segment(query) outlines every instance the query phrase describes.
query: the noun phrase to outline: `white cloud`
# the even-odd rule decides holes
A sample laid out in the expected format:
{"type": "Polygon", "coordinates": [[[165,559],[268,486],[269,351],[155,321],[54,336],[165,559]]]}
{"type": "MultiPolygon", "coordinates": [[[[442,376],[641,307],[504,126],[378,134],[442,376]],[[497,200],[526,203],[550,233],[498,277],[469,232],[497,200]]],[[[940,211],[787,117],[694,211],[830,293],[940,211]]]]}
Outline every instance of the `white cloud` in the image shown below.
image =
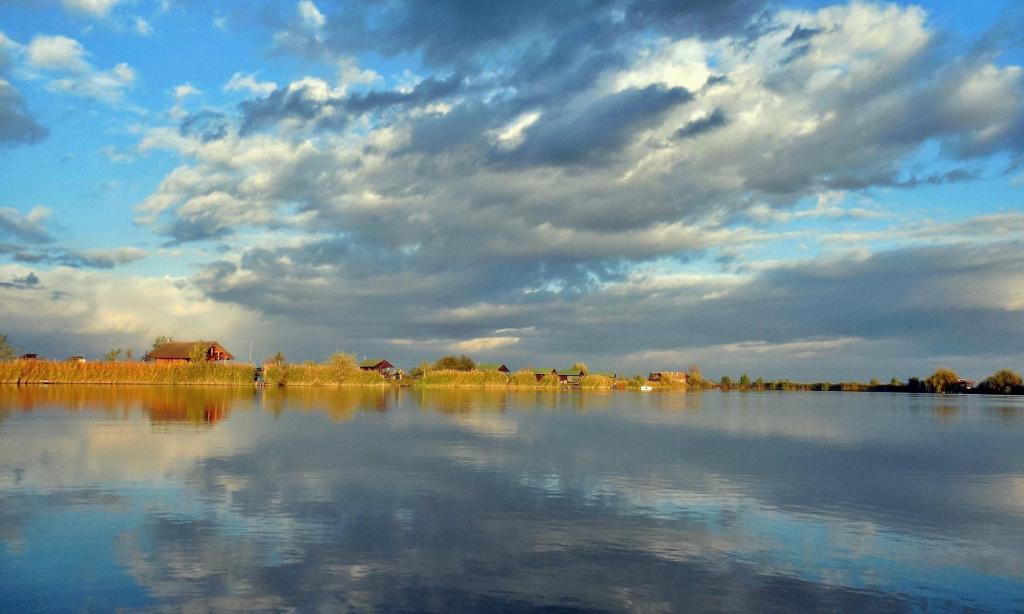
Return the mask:
{"type": "Polygon", "coordinates": [[[133,22],[133,28],[135,32],[141,36],[148,36],[152,34],[153,30],[149,22],[139,16],[135,16],[133,22]]]}
{"type": "Polygon", "coordinates": [[[498,130],[490,131],[490,135],[493,139],[495,145],[503,149],[513,149],[521,145],[525,137],[524,131],[539,120],[542,113],[534,111],[522,114],[498,130]]]}
{"type": "MultiPolygon", "coordinates": [[[[0,311],[11,316],[5,319],[5,325],[22,332],[50,330],[63,330],[76,336],[103,340],[111,345],[133,344],[137,347],[146,347],[156,335],[166,334],[182,338],[206,336],[225,340],[245,336],[256,317],[245,309],[223,305],[204,297],[184,280],[171,278],[126,276],[112,272],[58,267],[48,271],[37,272],[40,281],[38,290],[0,291],[0,311]],[[53,301],[50,294],[60,291],[62,297],[53,301]]],[[[0,279],[23,277],[33,271],[20,265],[0,265],[0,279]]],[[[123,248],[129,257],[137,256],[133,248],[123,248]]]]}
{"type": "Polygon", "coordinates": [[[365,85],[372,84],[381,80],[381,76],[376,72],[371,69],[365,69],[360,67],[356,59],[352,57],[343,57],[338,62],[338,80],[340,93],[346,92],[349,87],[356,85],[365,85]]]}
{"type": "Polygon", "coordinates": [[[113,7],[120,3],[121,0],[62,0],[64,7],[74,12],[86,14],[96,17],[102,17],[107,15],[113,7]]]}
{"type": "Polygon", "coordinates": [[[114,105],[122,100],[125,91],[135,82],[136,76],[134,69],[125,63],[120,63],[108,70],[98,70],[86,58],[90,55],[78,41],[61,35],[54,36],[38,35],[32,39],[27,48],[27,60],[31,67],[64,75],[49,82],[46,87],[51,90],[100,100],[114,105]]]}
{"type": "Polygon", "coordinates": [[[521,341],[520,337],[514,336],[489,336],[470,339],[453,343],[449,346],[452,350],[462,352],[474,352],[485,351],[508,347],[517,344],[521,341]]]}
{"type": "Polygon", "coordinates": [[[27,58],[30,65],[40,69],[78,73],[87,73],[91,67],[85,58],[88,54],[82,45],[76,40],[63,36],[58,35],[54,36],[38,35],[32,39],[27,48],[27,58]]]}
{"type": "Polygon", "coordinates": [[[130,153],[124,152],[120,150],[117,147],[110,145],[102,147],[100,151],[106,157],[113,162],[127,164],[135,161],[135,156],[130,153]]]}
{"type": "Polygon", "coordinates": [[[246,91],[260,96],[264,96],[268,95],[277,89],[277,84],[272,81],[258,81],[255,73],[244,74],[240,72],[236,72],[223,87],[224,91],[246,91]]]}
{"type": "Polygon", "coordinates": [[[189,83],[185,83],[175,87],[173,91],[176,101],[180,102],[189,97],[194,96],[198,96],[203,92],[189,83]]]}
{"type": "Polygon", "coordinates": [[[311,0],[298,0],[297,8],[300,18],[305,26],[314,29],[320,29],[326,22],[325,17],[311,0]]]}
{"type": "Polygon", "coordinates": [[[0,236],[6,235],[19,240],[36,243],[47,242],[51,239],[45,224],[52,213],[51,209],[44,207],[38,206],[31,209],[28,213],[24,214],[14,208],[0,207],[0,236]]]}

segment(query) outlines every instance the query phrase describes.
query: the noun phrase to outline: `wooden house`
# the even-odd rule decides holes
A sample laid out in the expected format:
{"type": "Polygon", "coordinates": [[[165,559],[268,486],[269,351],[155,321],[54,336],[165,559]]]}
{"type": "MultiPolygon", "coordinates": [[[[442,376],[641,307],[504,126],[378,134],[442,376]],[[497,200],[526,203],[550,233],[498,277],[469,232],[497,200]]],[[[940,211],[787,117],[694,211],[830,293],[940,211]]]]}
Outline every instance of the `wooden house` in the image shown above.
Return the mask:
{"type": "Polygon", "coordinates": [[[555,370],[551,373],[558,377],[560,383],[567,385],[579,385],[585,375],[584,370],[574,369],[555,370]]]}
{"type": "Polygon", "coordinates": [[[151,361],[161,364],[187,363],[192,361],[193,356],[197,353],[193,350],[198,346],[202,351],[203,359],[207,362],[213,362],[233,360],[234,356],[216,341],[201,341],[189,341],[181,342],[175,341],[163,343],[146,354],[144,360],[151,361]]]}
{"type": "Polygon", "coordinates": [[[376,371],[386,378],[391,379],[398,379],[401,377],[400,372],[393,364],[386,360],[382,359],[368,359],[360,362],[359,366],[362,371],[376,371]]]}
{"type": "Polygon", "coordinates": [[[476,366],[476,369],[482,371],[496,371],[501,372],[507,375],[511,372],[509,368],[504,364],[496,363],[481,363],[476,366]]]}

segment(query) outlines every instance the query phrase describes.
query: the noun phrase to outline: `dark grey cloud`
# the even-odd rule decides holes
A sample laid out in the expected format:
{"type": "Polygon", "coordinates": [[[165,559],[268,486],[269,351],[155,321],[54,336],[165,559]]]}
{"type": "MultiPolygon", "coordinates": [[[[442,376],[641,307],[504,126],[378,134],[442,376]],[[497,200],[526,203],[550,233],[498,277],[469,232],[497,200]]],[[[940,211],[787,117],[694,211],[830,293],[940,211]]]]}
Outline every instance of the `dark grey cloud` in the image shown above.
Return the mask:
{"type": "Polygon", "coordinates": [[[716,109],[706,116],[689,122],[675,132],[676,138],[692,138],[720,127],[726,125],[728,121],[724,113],[721,109],[716,109]]]}
{"type": "Polygon", "coordinates": [[[632,88],[603,97],[581,109],[568,109],[545,116],[526,129],[524,143],[509,152],[494,151],[494,158],[504,164],[527,165],[573,165],[587,163],[598,163],[621,150],[642,129],[660,122],[665,113],[693,99],[693,95],[684,88],[652,85],[643,88],[632,88]]]}
{"type": "Polygon", "coordinates": [[[143,259],[147,255],[145,251],[137,248],[123,248],[92,250],[71,250],[60,248],[56,248],[48,251],[30,250],[17,251],[13,257],[15,261],[33,264],[46,264],[64,266],[75,268],[111,269],[117,266],[127,264],[143,259]]]}
{"type": "Polygon", "coordinates": [[[216,141],[227,135],[230,123],[227,115],[218,111],[204,110],[187,116],[179,123],[179,131],[181,135],[198,138],[204,142],[216,141]]]}
{"type": "MultiPolygon", "coordinates": [[[[915,10],[862,5],[855,20],[843,6],[816,13],[760,13],[760,3],[652,3],[556,4],[529,15],[529,4],[443,17],[457,5],[340,6],[317,2],[328,23],[312,37],[322,60],[361,50],[422,56],[425,78],[412,90],[332,91],[326,82],[306,78],[244,103],[214,155],[199,155],[143,207],[171,243],[216,240],[231,246],[233,235],[274,229],[288,235],[288,247],[235,248],[234,257],[209,264],[194,281],[208,297],[250,308],[288,328],[298,322],[311,353],[330,351],[323,331],[356,330],[352,342],[368,352],[404,351],[412,359],[429,358],[449,341],[505,336],[521,340],[500,351],[566,358],[595,354],[603,361],[653,348],[665,352],[752,342],[771,344],[825,343],[837,337],[898,344],[901,352],[920,356],[941,351],[981,357],[1011,351],[1009,343],[971,343],[947,333],[982,319],[1020,340],[1016,312],[989,300],[980,306],[965,299],[925,310],[925,296],[957,293],[950,280],[987,279],[955,269],[952,254],[979,258],[1016,280],[1017,270],[996,255],[1016,248],[1006,243],[988,252],[947,241],[926,259],[920,247],[812,266],[769,267],[735,289],[727,283],[697,282],[685,287],[633,287],[630,280],[647,266],[685,268],[696,257],[742,272],[746,250],[783,240],[746,226],[764,210],[782,211],[830,192],[940,185],[989,175],[991,155],[1021,156],[1024,91],[1018,73],[987,56],[949,57],[915,10]],[[744,30],[742,35],[707,43],[682,38],[695,26],[706,33],[744,30]],[[405,12],[435,11],[436,25],[411,30],[405,12]],[[920,165],[914,156],[935,143],[937,161],[920,165]],[[872,303],[872,282],[898,298],[872,303]],[[608,349],[608,330],[623,331],[621,347],[608,349]],[[296,128],[247,137],[270,126],[296,128]],[[860,44],[885,32],[876,46],[860,44]]],[[[813,236],[810,247],[829,248],[813,236]]]]}
{"type": "MultiPolygon", "coordinates": [[[[596,26],[612,29],[621,37],[653,32],[684,36],[693,35],[714,38],[743,29],[765,4],[762,0],[701,0],[685,2],[666,0],[570,0],[555,3],[532,0],[512,3],[484,4],[463,0],[445,0],[425,4],[408,0],[400,0],[376,6],[344,1],[322,2],[318,5],[326,17],[326,24],[313,35],[291,17],[278,21],[292,22],[278,39],[289,48],[317,56],[325,49],[345,53],[370,50],[387,55],[419,53],[432,66],[463,67],[480,63],[513,46],[534,43],[544,44],[558,38],[560,34],[582,24],[586,30],[596,26]]],[[[586,40],[578,39],[579,44],[586,45],[586,40]]]]}
{"type": "Polygon", "coordinates": [[[343,96],[332,96],[324,97],[312,92],[310,85],[279,88],[264,98],[244,101],[239,105],[242,115],[240,131],[243,135],[286,119],[294,119],[313,123],[316,129],[343,129],[354,117],[365,113],[382,111],[399,106],[416,106],[442,100],[458,93],[463,86],[463,77],[456,75],[445,78],[430,77],[420,82],[409,91],[384,91],[374,90],[343,96]]]}
{"type": "Polygon", "coordinates": [[[40,280],[36,274],[31,272],[26,275],[19,277],[14,277],[9,280],[0,280],[0,288],[11,289],[35,289],[40,287],[40,280]]]}
{"type": "MultiPolygon", "coordinates": [[[[252,250],[237,264],[224,262],[208,267],[198,281],[207,295],[308,327],[307,350],[329,353],[332,340],[315,340],[321,333],[344,327],[346,343],[366,350],[400,355],[409,363],[434,357],[437,339],[472,339],[504,335],[521,337],[519,344],[485,353],[520,360],[570,360],[579,356],[612,368],[621,365],[625,354],[676,350],[697,360],[715,353],[714,347],[752,341],[778,346],[824,343],[819,355],[842,357],[846,346],[829,347],[829,340],[844,338],[897,345],[906,362],[933,355],[992,356],[1015,354],[1024,340],[1024,312],[1006,307],[1022,298],[1014,289],[1024,278],[1024,253],[1019,242],[914,247],[855,257],[777,266],[756,274],[743,284],[708,282],[672,287],[609,275],[612,286],[586,285],[597,265],[511,257],[491,263],[468,262],[453,254],[445,261],[364,252],[350,244],[340,242],[298,249],[252,250]],[[555,280],[561,280],[561,289],[523,293],[517,288],[542,286],[555,280]],[[988,294],[970,291],[977,300],[962,300],[968,289],[993,288],[988,294]],[[392,270],[384,272],[371,263],[384,257],[392,270]],[[410,339],[413,345],[391,346],[388,339],[410,339]],[[309,283],[326,275],[335,281],[330,285],[309,283]],[[600,341],[615,330],[614,348],[600,341]]],[[[820,363],[801,367],[836,378],[820,363]]],[[[988,234],[987,225],[978,225],[977,233],[988,234]]]]}
{"type": "Polygon", "coordinates": [[[685,2],[670,0],[634,0],[628,3],[627,20],[641,28],[671,33],[675,35],[699,35],[713,38],[740,30],[746,27],[752,18],[758,15],[766,3],[762,0],[696,0],[685,2]]]}
{"type": "Polygon", "coordinates": [[[429,77],[420,82],[410,91],[406,92],[393,90],[389,91],[374,90],[350,95],[343,103],[343,108],[348,111],[357,114],[380,110],[399,105],[410,106],[425,104],[447,98],[459,92],[462,87],[463,77],[456,75],[446,78],[429,77]]]}
{"type": "Polygon", "coordinates": [[[37,142],[48,136],[49,131],[35,120],[20,93],[9,83],[0,78],[0,144],[29,144],[37,142]]]}
{"type": "Polygon", "coordinates": [[[799,25],[794,28],[792,32],[783,44],[788,45],[804,42],[823,31],[821,28],[805,28],[799,25]]]}

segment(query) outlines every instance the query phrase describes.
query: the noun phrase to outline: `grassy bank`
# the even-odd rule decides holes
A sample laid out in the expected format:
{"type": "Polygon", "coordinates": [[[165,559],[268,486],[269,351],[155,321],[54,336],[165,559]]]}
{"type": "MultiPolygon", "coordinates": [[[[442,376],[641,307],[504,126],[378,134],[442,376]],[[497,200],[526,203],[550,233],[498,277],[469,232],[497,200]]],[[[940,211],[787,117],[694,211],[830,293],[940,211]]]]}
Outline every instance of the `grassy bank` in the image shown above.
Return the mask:
{"type": "Polygon", "coordinates": [[[385,386],[388,382],[377,372],[349,368],[332,364],[305,363],[301,364],[270,364],[266,367],[265,378],[269,386],[385,386]]]}
{"type": "Polygon", "coordinates": [[[184,364],[159,364],[147,362],[77,362],[34,360],[0,361],[0,383],[13,384],[63,383],[88,384],[183,384],[206,385],[253,385],[253,369],[250,365],[210,363],[184,364]]]}
{"type": "MultiPolygon", "coordinates": [[[[120,361],[75,362],[36,360],[0,361],[0,384],[177,384],[253,386],[253,366],[248,364],[203,363],[183,364],[166,364],[120,361]]],[[[385,386],[395,384],[374,371],[361,371],[347,363],[268,364],[264,376],[268,386],[385,386]]],[[[524,370],[508,374],[496,371],[430,370],[419,379],[402,382],[419,387],[444,388],[540,389],[556,390],[566,388],[554,375],[548,374],[538,380],[532,371],[524,370]]],[[[585,389],[637,388],[641,385],[650,385],[656,388],[669,388],[673,386],[648,382],[638,378],[616,380],[607,376],[592,374],[583,377],[577,387],[585,389]]]]}
{"type": "MultiPolygon", "coordinates": [[[[497,371],[429,370],[414,384],[421,387],[476,388],[552,389],[566,388],[555,375],[547,374],[539,380],[531,370],[522,370],[507,375],[497,371]]],[[[579,383],[579,388],[590,389],[612,389],[616,383],[612,378],[600,375],[585,375],[579,383]]]]}

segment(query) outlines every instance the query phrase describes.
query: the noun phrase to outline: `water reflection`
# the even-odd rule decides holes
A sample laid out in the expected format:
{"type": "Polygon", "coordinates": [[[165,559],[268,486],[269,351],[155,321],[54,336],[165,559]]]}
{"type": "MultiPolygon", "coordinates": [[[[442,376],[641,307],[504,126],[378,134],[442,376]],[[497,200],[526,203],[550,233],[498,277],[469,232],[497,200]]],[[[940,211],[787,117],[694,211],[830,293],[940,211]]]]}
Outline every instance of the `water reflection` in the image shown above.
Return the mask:
{"type": "Polygon", "coordinates": [[[0,611],[19,611],[44,602],[54,609],[96,608],[289,609],[523,610],[536,608],[630,610],[793,610],[1021,609],[1024,592],[1024,430],[1004,417],[1024,407],[1021,400],[858,394],[657,394],[542,391],[288,388],[271,390],[174,388],[0,387],[0,582],[0,611]]]}

